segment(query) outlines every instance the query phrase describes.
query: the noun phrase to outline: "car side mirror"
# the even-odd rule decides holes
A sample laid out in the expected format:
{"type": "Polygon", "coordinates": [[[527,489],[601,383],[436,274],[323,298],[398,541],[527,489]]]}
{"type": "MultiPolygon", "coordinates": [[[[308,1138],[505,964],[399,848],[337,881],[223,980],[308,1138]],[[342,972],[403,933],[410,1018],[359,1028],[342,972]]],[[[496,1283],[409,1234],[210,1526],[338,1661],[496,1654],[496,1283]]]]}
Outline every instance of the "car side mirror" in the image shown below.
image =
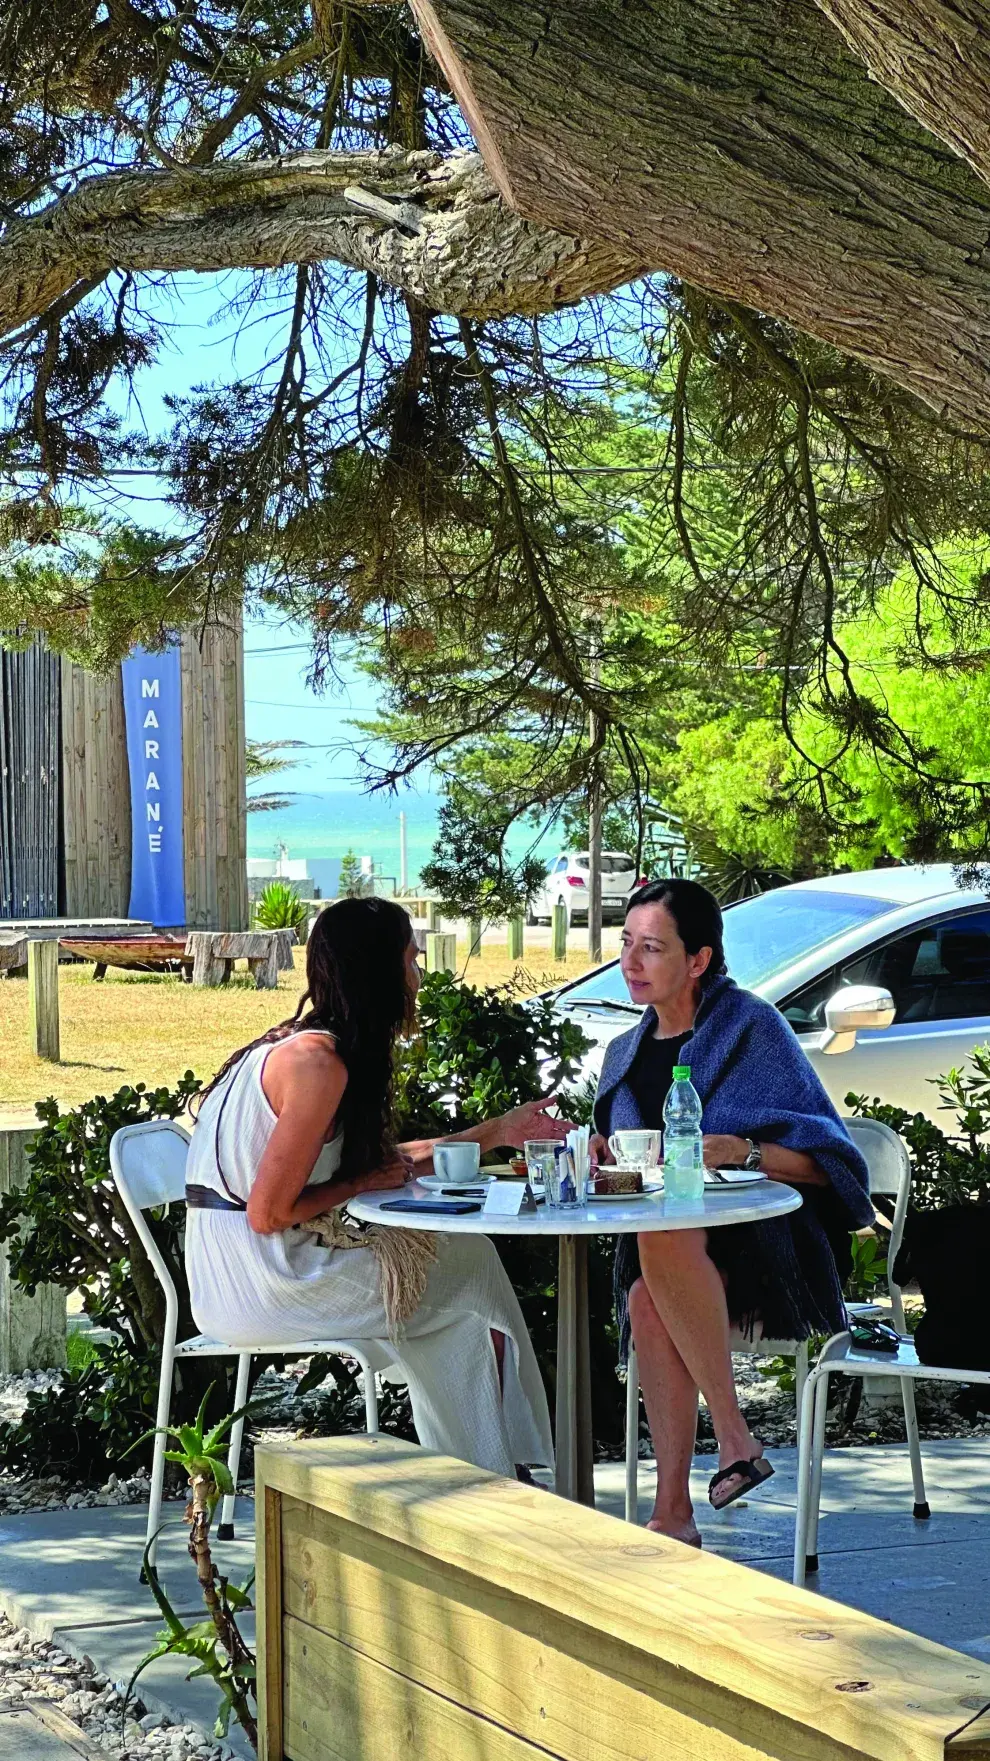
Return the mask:
{"type": "Polygon", "coordinates": [[[842,986],[825,1005],[826,1030],[822,1037],[819,1050],[833,1054],[847,1052],[856,1046],[858,1029],[884,1029],[892,1025],[896,1015],[896,1007],[891,993],[883,987],[868,985],[842,986]]]}

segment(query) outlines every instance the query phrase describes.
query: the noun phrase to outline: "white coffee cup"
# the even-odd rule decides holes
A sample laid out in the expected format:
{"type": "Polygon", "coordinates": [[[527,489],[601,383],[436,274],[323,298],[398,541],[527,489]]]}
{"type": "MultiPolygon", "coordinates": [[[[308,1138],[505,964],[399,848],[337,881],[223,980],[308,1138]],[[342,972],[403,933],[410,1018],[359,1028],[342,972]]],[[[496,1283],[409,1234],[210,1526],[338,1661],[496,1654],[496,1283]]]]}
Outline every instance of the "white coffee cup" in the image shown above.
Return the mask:
{"type": "Polygon", "coordinates": [[[480,1145],[477,1141],[436,1145],[433,1154],[434,1173],[443,1180],[459,1183],[468,1181],[477,1174],[480,1164],[480,1145]]]}
{"type": "Polygon", "coordinates": [[[628,1166],[654,1167],[659,1163],[662,1135],[659,1130],[621,1130],[609,1137],[608,1144],[615,1161],[628,1166]]]}

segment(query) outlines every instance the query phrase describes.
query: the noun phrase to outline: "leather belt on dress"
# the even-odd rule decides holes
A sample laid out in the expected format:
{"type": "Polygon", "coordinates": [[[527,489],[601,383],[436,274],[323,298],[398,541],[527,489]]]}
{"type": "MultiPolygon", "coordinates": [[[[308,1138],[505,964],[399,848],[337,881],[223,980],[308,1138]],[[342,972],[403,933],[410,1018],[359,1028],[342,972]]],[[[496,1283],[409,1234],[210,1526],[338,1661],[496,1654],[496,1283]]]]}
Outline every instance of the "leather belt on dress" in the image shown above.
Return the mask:
{"type": "Polygon", "coordinates": [[[245,1203],[226,1198],[207,1186],[192,1184],[187,1184],[185,1188],[185,1199],[188,1207],[243,1213],[247,1208],[245,1203]]]}

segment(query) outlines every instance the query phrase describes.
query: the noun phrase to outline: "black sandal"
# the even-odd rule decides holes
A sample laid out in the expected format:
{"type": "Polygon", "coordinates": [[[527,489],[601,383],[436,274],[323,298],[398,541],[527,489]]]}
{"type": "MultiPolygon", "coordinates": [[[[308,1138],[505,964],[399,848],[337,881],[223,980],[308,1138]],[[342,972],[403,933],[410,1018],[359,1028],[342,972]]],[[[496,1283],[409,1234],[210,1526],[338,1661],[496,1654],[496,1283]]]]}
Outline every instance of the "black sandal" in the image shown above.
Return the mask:
{"type": "Polygon", "coordinates": [[[719,1510],[726,1508],[733,1502],[758,1487],[773,1475],[774,1469],[771,1463],[761,1456],[750,1460],[740,1460],[726,1467],[713,1476],[709,1485],[709,1501],[714,1509],[719,1510]],[[742,1483],[724,1499],[717,1501],[714,1495],[719,1486],[734,1477],[739,1477],[742,1483]]]}

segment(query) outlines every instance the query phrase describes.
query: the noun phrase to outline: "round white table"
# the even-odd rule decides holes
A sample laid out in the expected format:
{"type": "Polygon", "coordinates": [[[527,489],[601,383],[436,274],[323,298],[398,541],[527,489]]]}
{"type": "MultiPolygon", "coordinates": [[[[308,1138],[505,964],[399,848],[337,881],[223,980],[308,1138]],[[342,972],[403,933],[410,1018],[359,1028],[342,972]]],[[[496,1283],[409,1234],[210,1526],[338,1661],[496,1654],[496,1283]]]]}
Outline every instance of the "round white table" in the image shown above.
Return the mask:
{"type": "Polygon", "coordinates": [[[513,1216],[486,1215],[483,1210],[461,1215],[411,1212],[382,1209],[388,1200],[400,1197],[437,1198],[414,1182],[402,1190],[367,1193],[349,1203],[348,1210],[357,1220],[386,1226],[456,1234],[555,1236],[559,1238],[555,1489],[560,1495],[594,1505],[587,1238],[596,1235],[714,1227],[771,1219],[799,1208],[803,1200],[795,1189],[774,1180],[748,1186],[708,1187],[700,1204],[670,1204],[662,1193],[624,1201],[595,1202],[569,1209],[549,1209],[541,1204],[536,1212],[513,1216]]]}

